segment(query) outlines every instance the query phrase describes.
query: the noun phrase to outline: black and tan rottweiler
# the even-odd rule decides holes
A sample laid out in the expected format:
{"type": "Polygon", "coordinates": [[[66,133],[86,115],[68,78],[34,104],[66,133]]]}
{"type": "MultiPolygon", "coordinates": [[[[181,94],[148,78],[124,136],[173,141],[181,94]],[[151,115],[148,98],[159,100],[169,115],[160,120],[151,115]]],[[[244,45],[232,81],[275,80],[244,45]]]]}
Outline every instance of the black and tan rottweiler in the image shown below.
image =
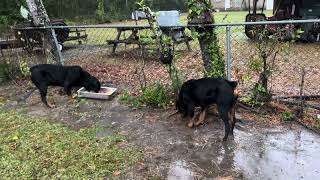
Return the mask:
{"type": "Polygon", "coordinates": [[[238,97],[234,91],[237,86],[237,82],[233,81],[229,81],[222,78],[204,78],[200,79],[194,80],[189,80],[184,83],[181,88],[176,102],[176,107],[179,112],[183,114],[183,117],[190,117],[188,125],[190,127],[197,126],[203,123],[209,106],[214,104],[217,105],[218,110],[219,114],[224,122],[225,128],[225,135],[223,140],[227,140],[229,133],[233,134],[233,130],[236,122],[235,115],[235,106],[238,97]],[[195,116],[195,107],[201,107],[201,113],[195,116]],[[231,120],[231,128],[229,122],[231,120]],[[198,118],[197,122],[194,120],[198,118]]]}
{"type": "Polygon", "coordinates": [[[101,87],[99,80],[95,77],[91,75],[86,71],[79,66],[67,66],[48,64],[40,64],[34,66],[30,68],[31,75],[31,79],[33,83],[37,88],[40,92],[41,99],[44,104],[51,108],[55,106],[50,104],[49,104],[46,99],[48,86],[59,86],[63,87],[66,94],[70,97],[72,96],[71,91],[73,87],[85,87],[87,91],[91,91],[98,92],[101,87]]]}

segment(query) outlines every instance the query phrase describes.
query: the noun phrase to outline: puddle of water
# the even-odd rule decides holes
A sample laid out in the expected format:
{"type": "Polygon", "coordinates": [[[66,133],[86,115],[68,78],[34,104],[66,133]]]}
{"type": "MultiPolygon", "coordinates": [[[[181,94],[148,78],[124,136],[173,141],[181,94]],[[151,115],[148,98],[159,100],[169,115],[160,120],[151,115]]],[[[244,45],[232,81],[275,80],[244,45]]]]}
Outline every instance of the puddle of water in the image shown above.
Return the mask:
{"type": "Polygon", "coordinates": [[[180,160],[175,162],[170,166],[167,178],[167,180],[193,180],[193,172],[187,167],[187,163],[184,161],[183,161],[180,160]]]}
{"type": "Polygon", "coordinates": [[[310,132],[301,128],[297,130],[278,130],[275,134],[274,130],[269,132],[248,134],[244,132],[237,132],[236,140],[240,147],[235,153],[234,161],[237,168],[244,173],[245,176],[249,179],[270,179],[275,180],[288,179],[292,180],[299,179],[315,179],[320,177],[320,144],[319,135],[310,132]]]}

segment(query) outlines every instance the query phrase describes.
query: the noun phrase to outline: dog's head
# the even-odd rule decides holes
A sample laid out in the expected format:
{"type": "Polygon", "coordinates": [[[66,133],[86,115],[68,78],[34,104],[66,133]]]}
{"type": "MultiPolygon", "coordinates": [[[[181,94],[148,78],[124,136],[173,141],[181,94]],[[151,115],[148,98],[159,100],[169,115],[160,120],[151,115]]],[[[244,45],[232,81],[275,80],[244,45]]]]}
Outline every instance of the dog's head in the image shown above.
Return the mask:
{"type": "Polygon", "coordinates": [[[179,95],[177,99],[176,100],[175,104],[177,112],[181,113],[182,115],[182,117],[186,117],[188,112],[187,111],[187,106],[189,105],[187,105],[189,97],[183,89],[181,89],[179,93],[179,95]]]}
{"type": "Polygon", "coordinates": [[[96,77],[92,76],[91,74],[84,70],[82,70],[82,76],[81,74],[82,80],[83,85],[87,91],[93,91],[97,93],[100,91],[101,87],[101,85],[99,81],[96,77]]]}
{"type": "Polygon", "coordinates": [[[87,91],[93,91],[97,93],[100,91],[101,87],[101,85],[99,81],[96,77],[92,76],[90,76],[84,86],[87,91]]]}

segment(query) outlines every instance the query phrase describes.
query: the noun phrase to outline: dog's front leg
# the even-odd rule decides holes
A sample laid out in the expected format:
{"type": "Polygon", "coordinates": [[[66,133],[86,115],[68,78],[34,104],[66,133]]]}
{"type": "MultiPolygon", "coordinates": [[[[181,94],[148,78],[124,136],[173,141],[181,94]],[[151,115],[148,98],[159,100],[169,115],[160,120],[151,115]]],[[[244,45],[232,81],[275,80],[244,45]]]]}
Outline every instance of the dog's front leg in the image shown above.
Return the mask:
{"type": "Polygon", "coordinates": [[[47,99],[45,95],[44,97],[41,93],[41,99],[44,104],[48,107],[51,108],[55,108],[55,105],[48,102],[47,103],[47,99]]]}
{"type": "Polygon", "coordinates": [[[41,100],[46,106],[50,108],[54,108],[56,106],[53,104],[51,104],[47,102],[47,92],[48,86],[45,84],[41,84],[38,88],[40,92],[41,100]]]}
{"type": "Polygon", "coordinates": [[[192,117],[188,117],[190,118],[188,124],[186,125],[190,128],[194,127],[192,126],[197,126],[195,124],[195,120],[199,118],[200,114],[197,114],[192,117]]]}
{"type": "Polygon", "coordinates": [[[69,98],[69,102],[73,102],[74,98],[75,100],[76,95],[72,95],[72,89],[70,84],[69,83],[65,83],[64,86],[64,90],[68,96],[69,98]]]}
{"type": "Polygon", "coordinates": [[[195,123],[194,125],[196,126],[200,126],[198,125],[203,124],[207,114],[208,108],[208,106],[203,109],[202,110],[198,119],[195,123]]]}

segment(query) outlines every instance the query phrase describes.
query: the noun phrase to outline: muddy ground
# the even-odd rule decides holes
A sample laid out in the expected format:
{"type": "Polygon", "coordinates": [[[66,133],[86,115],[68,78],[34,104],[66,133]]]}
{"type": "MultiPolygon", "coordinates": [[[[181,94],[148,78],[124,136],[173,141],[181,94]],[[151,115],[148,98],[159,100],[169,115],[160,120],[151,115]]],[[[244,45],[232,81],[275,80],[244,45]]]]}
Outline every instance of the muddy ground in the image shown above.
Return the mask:
{"type": "Polygon", "coordinates": [[[86,100],[78,100],[70,102],[67,97],[59,94],[60,88],[51,88],[49,92],[50,101],[54,101],[57,107],[53,109],[46,108],[40,101],[37,90],[25,101],[19,101],[28,91],[28,84],[22,85],[6,84],[0,86],[0,96],[8,99],[5,108],[23,112],[30,117],[42,117],[54,123],[58,122],[75,129],[87,127],[100,127],[97,137],[103,137],[118,133],[125,135],[129,138],[128,144],[139,148],[144,152],[144,159],[135,166],[128,169],[128,173],[120,179],[212,179],[216,178],[227,179],[313,179],[320,176],[320,169],[318,165],[320,161],[320,142],[319,135],[312,132],[299,125],[293,123],[270,125],[259,120],[262,116],[251,116],[244,110],[238,107],[237,116],[242,121],[237,124],[234,137],[225,142],[220,141],[224,133],[222,121],[215,115],[209,116],[208,121],[205,125],[192,129],[186,127],[186,123],[178,116],[167,118],[175,109],[157,109],[145,108],[136,110],[119,103],[117,97],[110,101],[86,100]]]}

